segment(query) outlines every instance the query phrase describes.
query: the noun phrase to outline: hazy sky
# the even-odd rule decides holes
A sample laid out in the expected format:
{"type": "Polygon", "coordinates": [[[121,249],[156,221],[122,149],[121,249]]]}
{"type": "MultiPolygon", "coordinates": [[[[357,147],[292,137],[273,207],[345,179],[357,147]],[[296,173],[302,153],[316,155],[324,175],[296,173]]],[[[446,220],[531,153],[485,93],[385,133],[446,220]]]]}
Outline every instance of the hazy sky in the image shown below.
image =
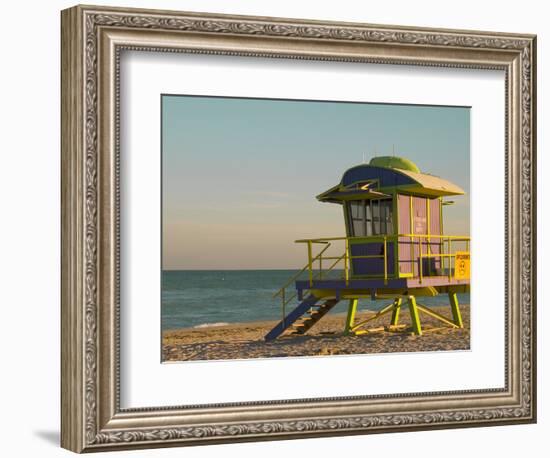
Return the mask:
{"type": "Polygon", "coordinates": [[[467,195],[452,198],[456,204],[444,208],[445,234],[469,235],[470,141],[470,109],[460,107],[435,107],[357,103],[265,100],[178,96],[162,96],[163,218],[163,269],[232,269],[301,268],[307,260],[305,247],[294,243],[295,239],[345,236],[342,206],[317,202],[315,196],[338,183],[345,170],[375,156],[395,154],[413,160],[421,170],[450,180],[464,189],[467,195]]]}

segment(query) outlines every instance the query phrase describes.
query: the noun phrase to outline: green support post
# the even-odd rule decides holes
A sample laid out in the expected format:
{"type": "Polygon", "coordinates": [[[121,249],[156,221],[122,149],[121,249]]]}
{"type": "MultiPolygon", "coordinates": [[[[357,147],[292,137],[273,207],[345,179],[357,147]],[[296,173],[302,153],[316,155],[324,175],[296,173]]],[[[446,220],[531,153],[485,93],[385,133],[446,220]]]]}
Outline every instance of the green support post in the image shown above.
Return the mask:
{"type": "Polygon", "coordinates": [[[459,308],[457,296],[456,292],[450,292],[448,293],[452,314],[454,323],[460,328],[464,328],[460,310],[459,308]]]}
{"type": "Polygon", "coordinates": [[[344,334],[348,335],[350,332],[355,322],[355,318],[358,301],[358,299],[350,299],[349,302],[348,310],[345,327],[344,334]]]}
{"type": "Polygon", "coordinates": [[[401,308],[402,299],[397,297],[394,301],[394,306],[391,318],[390,326],[398,326],[400,308],[401,308]]]}
{"type": "Polygon", "coordinates": [[[415,297],[411,295],[408,298],[409,309],[413,328],[415,335],[422,335],[422,331],[419,316],[418,310],[415,297]]]}

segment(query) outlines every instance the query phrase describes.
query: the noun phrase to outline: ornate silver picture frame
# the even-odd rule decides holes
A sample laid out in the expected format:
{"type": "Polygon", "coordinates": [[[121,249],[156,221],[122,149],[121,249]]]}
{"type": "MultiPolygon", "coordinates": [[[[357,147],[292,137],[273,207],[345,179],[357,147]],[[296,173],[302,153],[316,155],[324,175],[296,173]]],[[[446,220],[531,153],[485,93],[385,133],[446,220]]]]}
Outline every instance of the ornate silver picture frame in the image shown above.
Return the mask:
{"type": "Polygon", "coordinates": [[[62,349],[62,403],[61,446],[76,452],[85,452],[166,446],[283,439],[536,422],[536,67],[536,37],[532,35],[390,26],[85,6],[78,6],[62,11],[62,189],[62,349]],[[505,340],[504,387],[474,390],[337,397],[182,406],[124,409],[120,402],[120,302],[119,201],[120,57],[124,50],[346,62],[426,66],[504,71],[505,75],[505,197],[506,219],[501,228],[505,233],[505,340]]]}

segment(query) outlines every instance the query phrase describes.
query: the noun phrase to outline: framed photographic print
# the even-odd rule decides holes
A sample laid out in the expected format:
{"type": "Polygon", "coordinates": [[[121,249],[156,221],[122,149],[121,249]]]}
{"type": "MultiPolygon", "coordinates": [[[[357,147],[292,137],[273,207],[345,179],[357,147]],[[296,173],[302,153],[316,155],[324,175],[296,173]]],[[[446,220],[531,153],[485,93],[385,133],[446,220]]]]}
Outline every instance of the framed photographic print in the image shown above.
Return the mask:
{"type": "Polygon", "coordinates": [[[536,38],[529,35],[83,6],[62,11],[62,447],[78,452],[533,422],[536,418],[535,176],[536,38]]]}

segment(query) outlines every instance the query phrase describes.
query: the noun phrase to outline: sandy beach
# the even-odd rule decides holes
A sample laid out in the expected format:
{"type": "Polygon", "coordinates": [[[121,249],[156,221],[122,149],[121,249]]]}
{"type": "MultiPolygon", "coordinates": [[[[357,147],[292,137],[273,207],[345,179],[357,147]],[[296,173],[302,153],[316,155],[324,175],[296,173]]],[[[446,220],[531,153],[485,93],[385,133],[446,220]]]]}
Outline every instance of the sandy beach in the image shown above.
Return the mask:
{"type": "MultiPolygon", "coordinates": [[[[273,321],[254,322],[195,328],[183,328],[164,332],[162,349],[163,361],[215,360],[277,357],[361,354],[395,352],[410,352],[448,350],[468,350],[470,346],[470,320],[469,305],[460,305],[464,325],[464,329],[453,329],[422,313],[421,318],[424,333],[421,337],[411,334],[410,318],[406,309],[401,312],[400,323],[408,326],[398,331],[388,329],[389,315],[384,316],[369,323],[369,327],[380,329],[378,331],[357,336],[343,334],[345,314],[330,314],[325,317],[304,335],[284,335],[271,342],[265,342],[262,337],[277,323],[273,321]]],[[[433,309],[444,316],[450,316],[450,307],[441,307],[433,309]]],[[[369,311],[358,313],[356,317],[357,322],[375,314],[369,311]]]]}

